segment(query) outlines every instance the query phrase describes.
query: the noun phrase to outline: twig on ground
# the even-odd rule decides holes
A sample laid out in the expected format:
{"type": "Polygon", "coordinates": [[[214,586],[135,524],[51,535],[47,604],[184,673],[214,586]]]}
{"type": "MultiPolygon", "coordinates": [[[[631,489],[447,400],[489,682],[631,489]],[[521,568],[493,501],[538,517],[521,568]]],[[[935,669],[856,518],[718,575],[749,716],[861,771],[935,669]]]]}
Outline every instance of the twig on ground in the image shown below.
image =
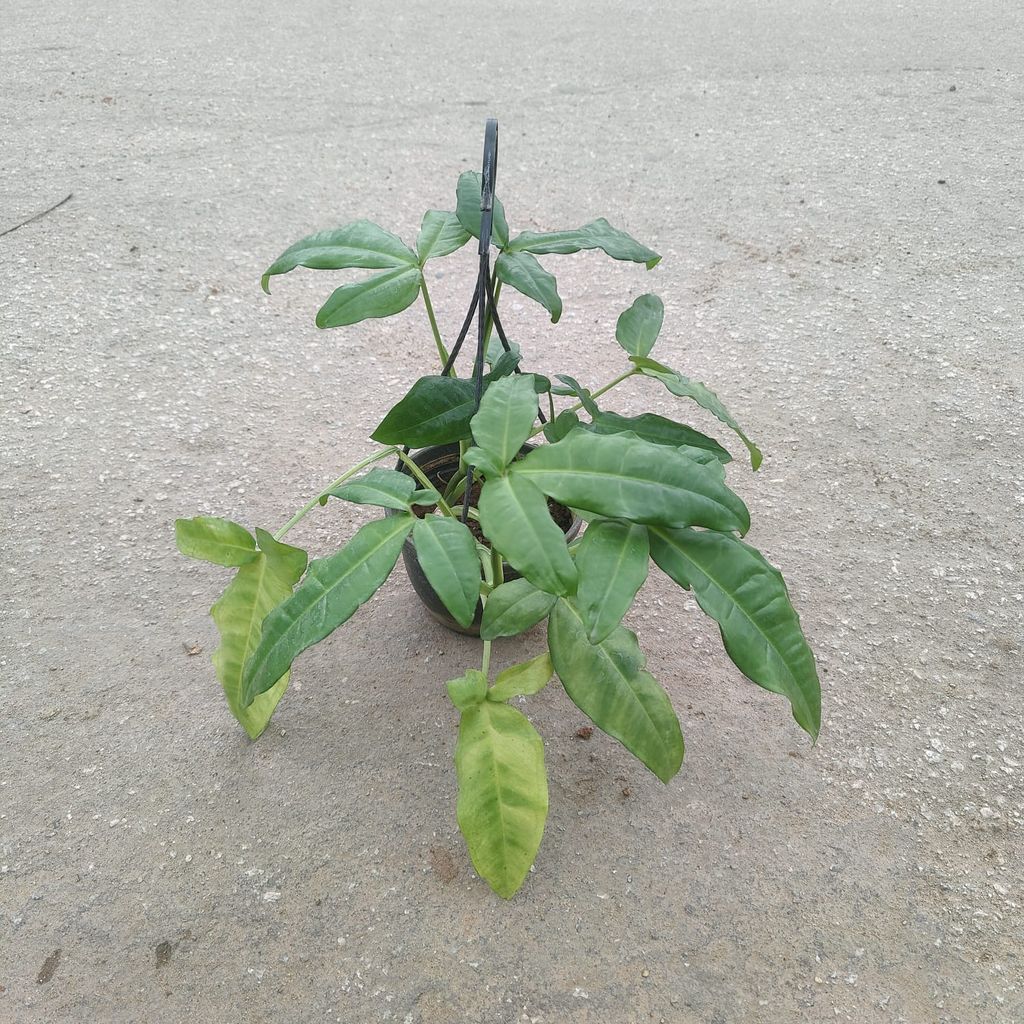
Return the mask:
{"type": "Polygon", "coordinates": [[[7,229],[0,231],[0,238],[22,227],[47,215],[60,207],[73,197],[73,193],[70,193],[55,204],[48,208],[7,229]]]}

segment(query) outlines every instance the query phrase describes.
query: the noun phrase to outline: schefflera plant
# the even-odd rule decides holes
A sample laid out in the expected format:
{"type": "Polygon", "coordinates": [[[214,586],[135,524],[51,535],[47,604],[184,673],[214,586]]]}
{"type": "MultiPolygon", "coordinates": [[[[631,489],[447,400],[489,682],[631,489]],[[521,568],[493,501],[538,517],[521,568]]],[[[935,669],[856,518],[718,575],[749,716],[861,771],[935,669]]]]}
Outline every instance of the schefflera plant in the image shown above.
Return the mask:
{"type": "MultiPolygon", "coordinates": [[[[273,535],[209,516],[177,521],[178,544],[183,553],[239,570],[212,612],[223,639],[213,659],[232,711],[253,738],[260,734],[284,692],[295,657],[345,623],[390,575],[410,534],[424,574],[454,619],[466,628],[482,604],[480,664],[446,685],[460,718],[455,758],[459,787],[457,817],[476,871],[504,898],[517,892],[537,856],[549,805],[542,739],[516,703],[543,690],[554,675],[579,709],[666,784],[678,772],[685,754],[681,728],[668,695],[648,671],[636,635],[622,623],[653,561],[718,623],[728,655],[747,678],[789,699],[796,722],[814,738],[820,727],[820,691],[815,665],[780,573],[742,539],[750,525],[748,509],[724,481],[730,454],[718,441],[683,423],[651,413],[625,417],[603,407],[605,395],[630,377],[654,379],[680,398],[693,400],[737,433],[757,469],[762,455],[713,392],[650,356],[664,321],[661,299],[643,294],[618,318],[615,337],[629,359],[622,373],[592,391],[570,376],[521,373],[519,351],[493,348],[477,406],[474,382],[449,372],[420,378],[371,435],[386,446],[346,471],[273,535]],[[332,497],[385,509],[385,516],[364,524],[340,551],[314,562],[282,539],[306,514],[332,497]],[[492,641],[525,632],[547,618],[547,649],[491,678],[492,641]],[[460,468],[444,491],[435,488],[406,449],[453,442],[461,444],[460,468]],[[548,499],[570,508],[588,522],[584,534],[570,544],[549,511],[548,499]],[[460,518],[467,466],[481,484],[470,512],[481,539],[460,518]],[[401,469],[370,468],[384,459],[397,459],[401,469]],[[569,408],[556,409],[555,397],[570,398],[569,408]],[[506,562],[520,578],[503,580],[506,562]],[[547,443],[528,449],[542,432],[547,443]],[[538,396],[548,405],[541,418],[538,396]]],[[[460,178],[456,213],[427,212],[415,251],[368,221],[312,236],[289,248],[269,269],[263,280],[301,265],[317,269],[361,267],[383,272],[337,289],[317,316],[319,326],[338,326],[402,311],[421,294],[442,365],[450,364],[422,274],[427,259],[454,252],[479,232],[480,177],[468,171],[460,178]]],[[[534,256],[597,247],[615,257],[654,266],[659,256],[601,220],[568,232],[509,234],[501,204],[495,200],[494,237],[499,249],[492,289],[506,283],[542,303],[556,321],[562,310],[554,280],[534,256]]]]}

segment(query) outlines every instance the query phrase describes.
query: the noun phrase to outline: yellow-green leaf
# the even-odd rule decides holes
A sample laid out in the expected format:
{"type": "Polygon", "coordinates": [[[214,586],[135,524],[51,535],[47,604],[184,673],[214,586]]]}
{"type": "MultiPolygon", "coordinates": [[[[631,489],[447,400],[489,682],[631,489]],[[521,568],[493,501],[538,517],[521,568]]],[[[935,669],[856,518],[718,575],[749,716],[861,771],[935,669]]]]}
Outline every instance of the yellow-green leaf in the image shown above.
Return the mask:
{"type": "Polygon", "coordinates": [[[253,561],[258,557],[256,541],[245,528],[231,521],[211,516],[199,516],[192,519],[178,519],[175,523],[176,542],[179,550],[184,555],[229,567],[241,566],[253,561]]]}
{"type": "Polygon", "coordinates": [[[506,669],[499,673],[492,688],[486,694],[488,700],[503,702],[515,696],[527,696],[537,693],[546,686],[554,671],[549,652],[545,650],[541,655],[506,669]]]}
{"type": "Polygon", "coordinates": [[[416,481],[409,474],[391,469],[374,468],[362,476],[331,489],[327,493],[338,498],[359,504],[366,504],[403,511],[408,510],[412,496],[416,488],[416,481]]]}
{"type": "Polygon", "coordinates": [[[487,697],[487,678],[482,671],[470,669],[463,676],[447,681],[446,686],[450,698],[455,706],[461,711],[478,704],[487,697]]]}
{"type": "Polygon", "coordinates": [[[305,551],[276,541],[265,531],[257,530],[260,550],[254,559],[241,567],[221,597],[211,608],[211,613],[222,639],[211,659],[231,711],[253,740],[262,733],[288,685],[288,672],[247,707],[242,704],[242,680],[245,661],[258,644],[265,616],[289,596],[306,568],[307,556],[305,551]]]}
{"type": "Polygon", "coordinates": [[[542,739],[522,713],[506,704],[486,700],[462,709],[455,758],[459,787],[457,818],[475,868],[497,894],[507,900],[520,888],[533,862],[542,838],[548,807],[548,792],[542,739]]]}

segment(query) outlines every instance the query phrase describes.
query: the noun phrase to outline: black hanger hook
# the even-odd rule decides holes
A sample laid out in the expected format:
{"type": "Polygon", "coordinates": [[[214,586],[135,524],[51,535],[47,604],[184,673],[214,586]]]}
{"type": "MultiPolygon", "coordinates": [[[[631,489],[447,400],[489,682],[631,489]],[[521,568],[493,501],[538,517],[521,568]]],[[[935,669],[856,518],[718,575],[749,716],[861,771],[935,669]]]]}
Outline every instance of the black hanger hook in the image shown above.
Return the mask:
{"type": "Polygon", "coordinates": [[[498,123],[496,119],[491,118],[486,121],[483,157],[481,194],[481,217],[479,254],[483,255],[489,252],[492,229],[493,207],[497,167],[498,133],[498,123]]]}

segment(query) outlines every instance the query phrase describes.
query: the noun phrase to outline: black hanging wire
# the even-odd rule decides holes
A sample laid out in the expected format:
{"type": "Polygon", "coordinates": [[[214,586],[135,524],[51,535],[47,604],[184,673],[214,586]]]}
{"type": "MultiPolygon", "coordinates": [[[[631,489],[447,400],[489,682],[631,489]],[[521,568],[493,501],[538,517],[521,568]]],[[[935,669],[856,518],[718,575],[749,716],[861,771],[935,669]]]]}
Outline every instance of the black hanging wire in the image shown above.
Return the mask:
{"type": "MultiPolygon", "coordinates": [[[[498,315],[490,264],[490,250],[493,220],[494,194],[497,168],[498,126],[497,120],[492,118],[486,121],[482,169],[479,242],[479,265],[478,276],[471,303],[460,331],[441,372],[442,377],[448,375],[463,347],[475,314],[477,318],[477,343],[473,369],[474,395],[474,411],[479,409],[483,388],[486,340],[489,324],[493,324],[504,351],[511,352],[511,347],[498,315]]],[[[475,467],[467,464],[461,521],[468,522],[475,467]]],[[[546,417],[538,404],[538,415],[541,423],[546,423],[546,417]]],[[[513,371],[518,374],[523,370],[516,364],[513,371]]],[[[409,449],[407,445],[403,451],[408,455],[409,449]]]]}
{"type": "MultiPolygon", "coordinates": [[[[477,347],[473,370],[474,392],[474,410],[479,409],[483,391],[486,329],[488,320],[488,305],[490,305],[490,318],[494,318],[493,296],[490,291],[490,248],[493,220],[494,191],[497,167],[498,125],[496,118],[486,120],[481,187],[481,212],[478,249],[479,257],[478,279],[473,302],[477,315],[477,347]]],[[[467,464],[465,488],[461,518],[463,523],[468,522],[475,468],[467,464]]],[[[507,341],[502,344],[508,350],[507,341]]]]}
{"type": "Polygon", "coordinates": [[[471,323],[479,302],[479,292],[475,288],[474,296],[465,320],[455,343],[441,373],[442,376],[447,376],[455,362],[467,335],[471,323]]]}

